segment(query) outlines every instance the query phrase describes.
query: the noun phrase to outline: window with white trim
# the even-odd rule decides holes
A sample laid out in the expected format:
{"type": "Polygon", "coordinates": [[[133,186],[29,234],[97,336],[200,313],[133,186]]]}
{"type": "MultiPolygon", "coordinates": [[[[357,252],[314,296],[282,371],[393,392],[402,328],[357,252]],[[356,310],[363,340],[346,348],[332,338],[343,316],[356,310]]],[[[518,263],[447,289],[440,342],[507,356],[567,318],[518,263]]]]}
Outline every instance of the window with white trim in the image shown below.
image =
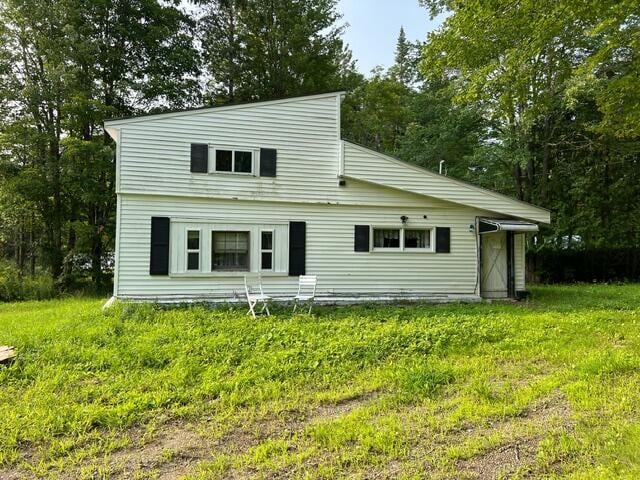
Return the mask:
{"type": "Polygon", "coordinates": [[[200,230],[187,230],[186,253],[186,260],[187,270],[194,270],[196,271],[200,270],[200,230]]]}
{"type": "Polygon", "coordinates": [[[261,259],[260,257],[261,265],[261,270],[273,270],[274,260],[274,232],[271,230],[261,230],[261,242],[260,249],[261,259]]]}
{"type": "Polygon", "coordinates": [[[433,238],[434,228],[401,228],[373,227],[373,247],[374,251],[403,251],[432,252],[434,243],[433,238]]]}
{"type": "Polygon", "coordinates": [[[400,243],[401,229],[377,228],[373,228],[373,248],[380,248],[399,249],[400,243]]]}
{"type": "Polygon", "coordinates": [[[211,266],[211,271],[250,271],[249,257],[250,245],[250,235],[248,231],[216,231],[212,231],[211,254],[212,261],[211,266]]]}
{"type": "Polygon", "coordinates": [[[169,274],[179,276],[195,276],[230,277],[241,276],[248,272],[263,272],[267,275],[279,275],[288,273],[289,247],[288,222],[277,223],[243,222],[229,223],[226,219],[203,221],[198,222],[191,219],[172,218],[170,234],[170,263],[169,274]]]}
{"type": "Polygon", "coordinates": [[[249,174],[253,173],[254,158],[254,154],[253,150],[247,149],[216,148],[215,150],[213,171],[218,172],[240,173],[249,174]]]}
{"type": "Polygon", "coordinates": [[[417,250],[427,250],[431,249],[431,229],[404,229],[404,236],[403,240],[404,250],[410,250],[414,249],[417,250]]]}

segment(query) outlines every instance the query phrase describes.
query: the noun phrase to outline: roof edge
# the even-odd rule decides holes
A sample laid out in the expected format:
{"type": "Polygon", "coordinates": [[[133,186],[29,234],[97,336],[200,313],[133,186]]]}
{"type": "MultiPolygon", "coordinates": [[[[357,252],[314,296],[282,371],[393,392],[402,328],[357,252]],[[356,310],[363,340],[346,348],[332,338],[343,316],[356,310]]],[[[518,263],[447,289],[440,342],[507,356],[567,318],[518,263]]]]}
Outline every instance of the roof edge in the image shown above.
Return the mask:
{"type": "MultiPolygon", "coordinates": [[[[470,189],[478,191],[482,193],[491,195],[494,197],[523,205],[537,210],[546,214],[551,214],[551,210],[500,193],[483,187],[478,186],[466,181],[443,175],[426,168],[386,154],[379,152],[367,147],[342,138],[342,141],[356,148],[398,164],[409,167],[421,173],[428,173],[439,177],[470,189]]],[[[538,222],[548,224],[551,222],[538,222]]]]}
{"type": "Polygon", "coordinates": [[[204,106],[185,109],[175,110],[153,113],[145,113],[138,115],[109,118],[104,121],[104,125],[119,125],[127,123],[133,123],[147,120],[151,117],[169,118],[189,114],[196,114],[205,113],[211,110],[225,110],[245,108],[261,104],[271,104],[284,103],[305,99],[319,98],[337,96],[343,97],[347,92],[343,90],[335,90],[337,91],[324,92],[315,94],[281,97],[264,100],[248,101],[209,106],[204,106]]]}

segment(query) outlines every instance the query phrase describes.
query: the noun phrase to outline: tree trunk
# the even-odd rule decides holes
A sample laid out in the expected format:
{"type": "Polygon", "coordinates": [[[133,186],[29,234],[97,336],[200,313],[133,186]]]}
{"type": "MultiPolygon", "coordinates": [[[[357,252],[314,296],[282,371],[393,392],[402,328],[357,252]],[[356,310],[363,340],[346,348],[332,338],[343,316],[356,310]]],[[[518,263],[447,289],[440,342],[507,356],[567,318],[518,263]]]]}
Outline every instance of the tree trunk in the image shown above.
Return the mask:
{"type": "Polygon", "coordinates": [[[514,170],[514,177],[516,183],[517,193],[517,198],[520,200],[524,200],[524,195],[522,179],[522,170],[519,164],[516,164],[514,170]]]}

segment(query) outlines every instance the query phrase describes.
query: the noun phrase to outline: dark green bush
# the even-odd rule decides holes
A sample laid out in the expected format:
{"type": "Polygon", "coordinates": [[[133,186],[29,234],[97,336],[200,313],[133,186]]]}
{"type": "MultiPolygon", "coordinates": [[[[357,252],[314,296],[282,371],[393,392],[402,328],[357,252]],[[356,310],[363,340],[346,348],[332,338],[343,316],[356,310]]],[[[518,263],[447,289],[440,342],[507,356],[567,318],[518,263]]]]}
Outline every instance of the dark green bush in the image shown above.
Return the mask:
{"type": "Polygon", "coordinates": [[[12,266],[5,263],[0,263],[0,301],[5,302],[23,300],[40,300],[52,298],[56,295],[54,283],[49,275],[43,274],[38,274],[33,277],[26,275],[20,275],[19,271],[12,266]]]}

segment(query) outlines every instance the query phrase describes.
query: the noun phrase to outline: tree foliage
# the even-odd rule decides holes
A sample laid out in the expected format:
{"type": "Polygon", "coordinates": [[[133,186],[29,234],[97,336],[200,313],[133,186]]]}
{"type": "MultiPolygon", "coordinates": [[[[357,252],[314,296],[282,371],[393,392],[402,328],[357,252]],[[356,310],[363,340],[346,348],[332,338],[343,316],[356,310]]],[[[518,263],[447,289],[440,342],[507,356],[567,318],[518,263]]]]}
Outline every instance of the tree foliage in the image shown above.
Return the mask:
{"type": "Polygon", "coordinates": [[[0,128],[0,173],[2,194],[12,199],[14,203],[2,203],[1,217],[14,220],[2,223],[3,229],[21,232],[11,246],[20,267],[24,267],[25,259],[21,252],[29,251],[33,272],[36,254],[57,281],[68,282],[73,257],[84,252],[91,257],[93,281],[99,288],[102,282],[101,262],[106,250],[113,247],[115,211],[113,145],[101,126],[105,118],[166,107],[193,104],[198,98],[198,55],[192,43],[193,20],[177,9],[154,0],[85,2],[81,0],[5,0],[1,5],[1,33],[0,58],[2,121],[0,128]],[[16,216],[12,206],[17,203],[26,207],[23,215],[16,216]]]}
{"type": "Polygon", "coordinates": [[[450,13],[442,28],[430,35],[424,48],[420,69],[428,82],[452,81],[455,86],[454,103],[481,112],[488,135],[471,157],[482,173],[477,180],[523,199],[551,208],[555,215],[552,232],[557,239],[579,237],[593,245],[637,246],[639,242],[638,201],[640,193],[637,186],[640,90],[631,87],[638,79],[638,52],[640,9],[636,1],[519,1],[476,2],[471,6],[455,1],[422,1],[434,15],[446,10],[450,13]],[[630,218],[623,213],[630,208],[637,213],[630,218]]]}
{"type": "Polygon", "coordinates": [[[337,24],[340,17],[336,10],[336,0],[201,0],[205,12],[200,21],[200,32],[203,48],[203,56],[209,78],[208,91],[209,102],[246,101],[302,94],[310,94],[343,88],[353,73],[353,62],[341,39],[342,27],[337,24]]]}

